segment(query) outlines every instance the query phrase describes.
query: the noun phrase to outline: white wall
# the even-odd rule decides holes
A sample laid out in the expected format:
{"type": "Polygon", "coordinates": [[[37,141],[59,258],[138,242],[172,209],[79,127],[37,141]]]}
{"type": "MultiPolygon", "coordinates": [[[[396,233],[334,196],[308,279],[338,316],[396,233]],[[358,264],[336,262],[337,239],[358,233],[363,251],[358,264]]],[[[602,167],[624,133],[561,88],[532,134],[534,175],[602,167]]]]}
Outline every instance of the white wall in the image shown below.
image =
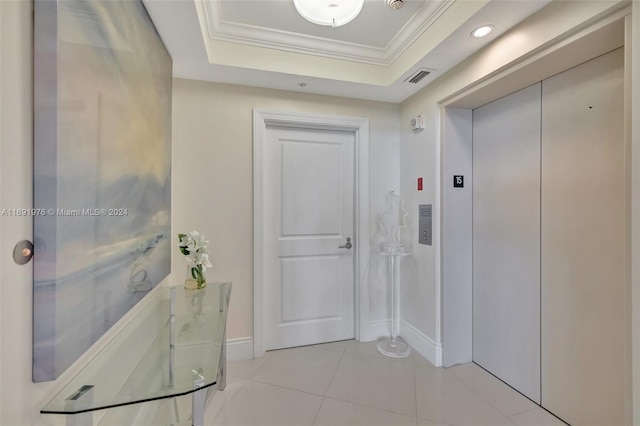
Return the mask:
{"type": "MultiPolygon", "coordinates": [[[[174,79],[173,106],[173,196],[172,227],[174,234],[195,229],[205,234],[210,242],[213,268],[207,271],[207,279],[215,281],[233,281],[233,288],[228,323],[228,335],[230,339],[248,338],[253,336],[253,310],[252,267],[253,263],[252,194],[252,112],[254,108],[271,110],[365,117],[370,120],[370,198],[371,236],[375,239],[378,215],[386,209],[384,202],[386,193],[391,190],[398,190],[399,160],[399,105],[241,86],[174,79]]],[[[371,321],[385,319],[383,270],[373,255],[370,278],[372,282],[371,321]]],[[[183,257],[176,248],[173,252],[172,269],[176,275],[184,274],[186,269],[183,257]]]]}
{"type": "MultiPolygon", "coordinates": [[[[620,7],[621,2],[601,2],[568,1],[553,3],[503,35],[484,49],[474,55],[401,104],[400,181],[401,191],[410,215],[410,227],[416,229],[418,203],[430,203],[434,205],[434,223],[440,223],[440,154],[441,114],[439,102],[462,92],[468,87],[489,78],[511,64],[531,56],[549,44],[620,7]],[[408,125],[409,119],[421,113],[425,120],[425,131],[413,134],[408,125]],[[415,183],[417,177],[424,177],[425,191],[416,191],[415,183]]],[[[418,245],[415,231],[412,236],[415,265],[405,265],[403,272],[403,293],[401,309],[404,321],[419,331],[435,344],[436,354],[441,344],[441,304],[439,245],[439,229],[434,229],[434,247],[418,245]]]]}
{"type": "Polygon", "coordinates": [[[442,279],[449,283],[441,292],[442,314],[443,322],[447,324],[447,330],[442,334],[443,365],[448,366],[470,362],[472,358],[472,289],[468,284],[472,279],[472,201],[471,190],[473,186],[472,163],[473,148],[472,143],[472,113],[470,109],[448,108],[443,112],[442,133],[448,144],[441,149],[441,164],[444,187],[441,191],[442,209],[441,234],[449,237],[442,242],[440,263],[442,279]],[[464,188],[453,188],[452,175],[464,175],[464,188]]]}

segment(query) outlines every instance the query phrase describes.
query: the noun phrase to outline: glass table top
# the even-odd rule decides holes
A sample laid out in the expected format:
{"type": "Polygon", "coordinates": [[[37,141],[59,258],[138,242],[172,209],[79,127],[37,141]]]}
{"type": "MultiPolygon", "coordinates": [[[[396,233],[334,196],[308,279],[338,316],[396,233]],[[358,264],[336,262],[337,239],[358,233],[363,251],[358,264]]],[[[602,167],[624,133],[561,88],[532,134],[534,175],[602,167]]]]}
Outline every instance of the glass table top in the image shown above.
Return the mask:
{"type": "Polygon", "coordinates": [[[163,288],[153,301],[146,305],[131,323],[126,326],[42,409],[40,413],[61,414],[74,414],[132,404],[184,395],[216,384],[225,333],[226,322],[232,283],[210,283],[206,288],[198,290],[186,290],[181,287],[163,288]]]}

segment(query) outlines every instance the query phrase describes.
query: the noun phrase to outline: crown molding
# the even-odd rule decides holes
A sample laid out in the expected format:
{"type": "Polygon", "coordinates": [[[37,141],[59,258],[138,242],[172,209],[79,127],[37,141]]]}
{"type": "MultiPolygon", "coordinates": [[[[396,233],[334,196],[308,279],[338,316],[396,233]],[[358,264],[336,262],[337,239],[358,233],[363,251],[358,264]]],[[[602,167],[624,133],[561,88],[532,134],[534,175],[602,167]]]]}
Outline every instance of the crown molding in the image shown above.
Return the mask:
{"type": "Polygon", "coordinates": [[[395,61],[399,56],[437,21],[446,11],[450,7],[454,4],[456,0],[444,0],[436,2],[427,1],[412,17],[394,37],[387,46],[386,50],[392,53],[388,59],[389,63],[395,61]],[[430,8],[426,8],[427,5],[434,6],[430,8]]]}
{"type": "Polygon", "coordinates": [[[220,2],[214,2],[203,0],[194,0],[200,3],[204,12],[204,20],[207,26],[206,33],[211,40],[236,43],[265,48],[363,63],[380,66],[387,66],[391,64],[445,12],[456,0],[426,1],[423,4],[384,48],[328,39],[321,37],[228,21],[221,19],[220,2]]]}

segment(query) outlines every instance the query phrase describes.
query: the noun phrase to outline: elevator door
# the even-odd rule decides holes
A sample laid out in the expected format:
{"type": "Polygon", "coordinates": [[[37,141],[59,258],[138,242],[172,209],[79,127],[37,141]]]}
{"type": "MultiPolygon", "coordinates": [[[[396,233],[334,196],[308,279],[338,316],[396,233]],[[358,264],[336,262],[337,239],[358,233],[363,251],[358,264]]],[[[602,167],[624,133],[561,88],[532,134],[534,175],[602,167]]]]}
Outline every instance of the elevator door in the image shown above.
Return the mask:
{"type": "Polygon", "coordinates": [[[623,49],[618,49],[478,109],[473,112],[474,197],[473,216],[473,360],[571,425],[625,425],[625,309],[626,213],[627,209],[624,131],[624,96],[623,49]]]}
{"type": "Polygon", "coordinates": [[[542,373],[542,405],[572,425],[625,425],[624,406],[625,401],[624,346],[625,322],[624,318],[625,248],[625,195],[623,50],[619,49],[543,81],[542,89],[542,373]]]}
{"type": "Polygon", "coordinates": [[[534,401],[540,402],[540,92],[539,83],[486,105],[473,111],[473,360],[480,365],[534,401]]]}

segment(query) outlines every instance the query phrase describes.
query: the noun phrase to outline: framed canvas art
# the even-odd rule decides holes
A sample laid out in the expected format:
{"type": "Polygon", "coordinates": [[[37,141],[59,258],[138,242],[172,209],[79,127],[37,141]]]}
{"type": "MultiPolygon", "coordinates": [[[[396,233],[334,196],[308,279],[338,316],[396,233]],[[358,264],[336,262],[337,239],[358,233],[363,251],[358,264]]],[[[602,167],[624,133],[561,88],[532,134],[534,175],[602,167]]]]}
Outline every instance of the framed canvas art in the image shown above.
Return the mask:
{"type": "Polygon", "coordinates": [[[140,0],[36,0],[35,4],[34,43],[34,195],[33,380],[37,382],[55,379],[170,272],[171,128],[172,60],[140,0]]]}

